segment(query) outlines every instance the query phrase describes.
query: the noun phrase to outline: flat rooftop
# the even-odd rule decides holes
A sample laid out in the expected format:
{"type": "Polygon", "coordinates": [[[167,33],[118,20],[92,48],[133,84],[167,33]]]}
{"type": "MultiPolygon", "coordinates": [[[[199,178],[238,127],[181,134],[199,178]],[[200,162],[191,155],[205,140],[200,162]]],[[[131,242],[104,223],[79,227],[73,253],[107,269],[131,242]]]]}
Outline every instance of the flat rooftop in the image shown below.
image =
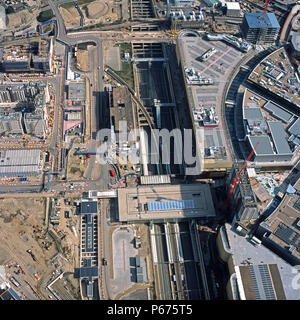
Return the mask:
{"type": "MultiPolygon", "coordinates": [[[[263,155],[286,154],[291,154],[293,153],[288,141],[292,132],[297,132],[298,125],[300,128],[300,122],[294,121],[294,119],[298,119],[295,115],[284,108],[284,106],[279,105],[272,101],[264,99],[263,97],[250,90],[246,89],[245,88],[243,100],[243,119],[246,120],[248,136],[250,143],[254,147],[258,141],[260,143],[256,149],[255,154],[263,155]]],[[[243,132],[239,132],[239,137],[243,137],[245,133],[243,127],[243,132]]]]}
{"type": "Polygon", "coordinates": [[[68,87],[68,98],[72,100],[85,100],[86,98],[86,85],[85,81],[70,81],[68,87]]]}
{"type": "Polygon", "coordinates": [[[292,103],[300,108],[300,84],[298,84],[295,72],[288,55],[284,47],[281,47],[273,52],[261,61],[254,69],[249,76],[248,80],[282,98],[291,103],[292,103]]]}
{"type": "Polygon", "coordinates": [[[97,214],[98,212],[98,202],[96,201],[82,201],[80,207],[80,211],[81,215],[88,214],[97,214]]]}
{"type": "Polygon", "coordinates": [[[213,79],[213,85],[191,85],[185,80],[187,94],[190,111],[190,115],[193,123],[194,130],[204,127],[205,142],[205,148],[215,148],[214,156],[205,159],[204,166],[205,169],[231,167],[232,163],[228,138],[224,135],[223,121],[221,113],[222,94],[229,75],[241,58],[244,55],[231,46],[219,41],[207,41],[200,37],[183,37],[178,39],[178,58],[181,62],[185,79],[185,75],[184,68],[192,69],[203,77],[213,79]],[[214,115],[219,121],[213,126],[203,126],[200,120],[194,120],[195,113],[199,112],[204,109],[209,110],[213,109],[214,115]],[[217,50],[214,54],[205,61],[200,61],[199,57],[212,48],[217,50]]]}
{"type": "Polygon", "coordinates": [[[295,249],[292,254],[300,260],[300,196],[296,194],[286,194],[283,200],[275,211],[266,219],[262,222],[263,228],[267,227],[272,234],[268,237],[270,239],[280,246],[284,248],[288,248],[294,245],[295,249]]]}
{"type": "Polygon", "coordinates": [[[249,136],[249,139],[252,145],[254,148],[259,141],[259,144],[256,149],[255,152],[255,154],[262,155],[270,154],[274,154],[273,148],[269,136],[263,135],[259,135],[261,136],[249,136]]]}
{"type": "Polygon", "coordinates": [[[118,189],[119,221],[138,221],[166,219],[202,218],[215,216],[215,211],[211,194],[210,187],[208,184],[187,184],[183,185],[169,185],[141,186],[130,188],[118,189]]]}
{"type": "Polygon", "coordinates": [[[244,237],[239,235],[230,225],[226,223],[225,225],[227,237],[229,242],[230,249],[233,255],[233,262],[235,266],[251,265],[272,264],[277,264],[280,276],[282,281],[285,294],[287,300],[300,300],[300,293],[299,289],[294,289],[292,286],[292,282],[295,277],[295,268],[293,267],[285,261],[263,245],[255,246],[250,242],[248,237],[244,237]]]}
{"type": "Polygon", "coordinates": [[[245,12],[244,16],[250,28],[280,28],[280,26],[274,13],[270,12],[267,12],[264,17],[265,18],[261,18],[263,12],[245,12]]]}
{"type": "Polygon", "coordinates": [[[288,130],[291,134],[296,135],[300,135],[300,118],[298,118],[290,127],[288,130]]]}
{"type": "Polygon", "coordinates": [[[276,150],[277,154],[288,154],[292,153],[288,143],[287,141],[287,137],[286,132],[285,132],[281,122],[277,121],[267,121],[271,133],[272,139],[274,143],[276,150]]]}

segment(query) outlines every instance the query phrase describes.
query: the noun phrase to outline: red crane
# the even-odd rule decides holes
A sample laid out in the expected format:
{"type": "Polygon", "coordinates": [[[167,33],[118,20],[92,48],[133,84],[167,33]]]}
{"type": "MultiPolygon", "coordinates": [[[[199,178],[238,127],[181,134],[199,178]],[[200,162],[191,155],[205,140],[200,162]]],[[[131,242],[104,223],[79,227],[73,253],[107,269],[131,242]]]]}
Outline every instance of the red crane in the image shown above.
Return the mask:
{"type": "Polygon", "coordinates": [[[226,212],[232,195],[236,185],[240,177],[240,176],[246,167],[246,166],[248,162],[251,158],[253,155],[259,144],[259,142],[257,142],[255,146],[252,150],[248,157],[245,161],[242,167],[235,178],[233,178],[233,183],[232,181],[231,187],[228,194],[225,204],[223,208],[222,213],[224,213],[226,212]]]}
{"type": "Polygon", "coordinates": [[[266,0],[265,5],[264,11],[261,17],[262,18],[264,18],[265,15],[267,10],[268,5],[271,3],[271,0],[266,0]]]}

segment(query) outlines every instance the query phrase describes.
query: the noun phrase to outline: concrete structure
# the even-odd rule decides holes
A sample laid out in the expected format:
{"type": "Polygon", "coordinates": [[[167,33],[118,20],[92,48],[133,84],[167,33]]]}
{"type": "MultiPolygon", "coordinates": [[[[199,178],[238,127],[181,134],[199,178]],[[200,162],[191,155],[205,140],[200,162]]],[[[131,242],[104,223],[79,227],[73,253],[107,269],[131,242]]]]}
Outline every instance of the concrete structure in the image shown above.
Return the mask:
{"type": "Polygon", "coordinates": [[[299,300],[300,296],[299,289],[293,287],[292,283],[297,271],[292,266],[261,244],[261,241],[254,237],[250,238],[240,225],[231,226],[227,223],[219,229],[217,237],[217,245],[220,257],[228,266],[230,277],[227,286],[227,295],[229,300],[299,300]]]}
{"type": "Polygon", "coordinates": [[[205,38],[197,37],[185,37],[178,38],[177,51],[177,56],[185,81],[185,88],[190,111],[194,133],[198,132],[196,135],[203,130],[204,138],[203,146],[199,140],[198,145],[201,151],[204,146],[204,169],[202,173],[203,176],[217,176],[225,175],[231,170],[232,162],[229,145],[224,128],[222,114],[222,94],[227,81],[228,76],[240,59],[242,54],[231,46],[217,41],[206,41],[205,38]],[[211,48],[215,48],[217,52],[205,62],[199,61],[199,57],[211,48]],[[213,83],[199,83],[200,75],[202,79],[211,79],[213,83]],[[197,75],[196,84],[192,84],[194,75],[197,75]]]}
{"type": "Polygon", "coordinates": [[[291,38],[292,52],[293,56],[299,60],[300,60],[300,32],[294,32],[291,38]]]}
{"type": "Polygon", "coordinates": [[[40,150],[34,149],[19,149],[13,150],[5,149],[7,150],[2,149],[0,152],[0,177],[6,177],[29,176],[33,176],[39,174],[41,170],[40,150]]]}
{"type": "Polygon", "coordinates": [[[241,25],[241,31],[245,39],[250,42],[256,44],[264,44],[273,43],[277,40],[280,30],[280,26],[278,22],[274,13],[267,12],[263,18],[262,16],[263,12],[251,13],[246,12],[244,15],[243,21],[241,25]]]}
{"type": "Polygon", "coordinates": [[[147,221],[175,221],[192,218],[205,219],[215,217],[215,211],[211,194],[210,187],[208,184],[188,184],[186,185],[166,185],[144,186],[140,186],[132,188],[118,189],[119,221],[124,222],[139,223],[143,223],[147,221]]]}

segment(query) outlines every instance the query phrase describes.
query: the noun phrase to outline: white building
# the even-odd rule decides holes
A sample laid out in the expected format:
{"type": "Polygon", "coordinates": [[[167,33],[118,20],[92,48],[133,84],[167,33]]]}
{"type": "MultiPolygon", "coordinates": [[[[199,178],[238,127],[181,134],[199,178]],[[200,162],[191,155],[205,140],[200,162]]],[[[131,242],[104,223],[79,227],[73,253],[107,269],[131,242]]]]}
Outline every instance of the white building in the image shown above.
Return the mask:
{"type": "Polygon", "coordinates": [[[238,17],[241,15],[241,11],[240,4],[237,2],[226,2],[225,7],[226,5],[226,14],[227,16],[238,17]]]}

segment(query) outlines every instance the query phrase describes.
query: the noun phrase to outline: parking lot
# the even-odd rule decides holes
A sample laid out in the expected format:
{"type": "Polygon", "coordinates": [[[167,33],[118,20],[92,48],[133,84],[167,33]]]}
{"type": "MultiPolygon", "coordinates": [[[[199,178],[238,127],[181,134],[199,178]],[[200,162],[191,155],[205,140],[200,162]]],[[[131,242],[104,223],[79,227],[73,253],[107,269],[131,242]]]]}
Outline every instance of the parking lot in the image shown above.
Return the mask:
{"type": "Polygon", "coordinates": [[[130,288],[130,287],[134,285],[132,281],[134,277],[132,275],[134,274],[135,268],[131,266],[130,262],[132,258],[138,254],[138,250],[134,248],[134,234],[132,228],[126,227],[123,229],[119,228],[114,231],[112,235],[113,255],[113,280],[111,281],[112,289],[112,294],[115,295],[130,288]]]}
{"type": "Polygon", "coordinates": [[[193,68],[195,72],[199,72],[204,78],[209,78],[213,80],[213,84],[208,86],[190,86],[191,98],[192,107],[193,111],[199,111],[203,108],[207,110],[213,109],[217,118],[222,121],[215,127],[205,128],[205,148],[217,147],[222,151],[215,159],[216,162],[231,161],[229,146],[226,141],[221,111],[222,96],[227,81],[232,81],[228,77],[234,67],[242,58],[243,54],[232,47],[220,41],[209,41],[199,37],[186,37],[180,39],[180,44],[181,56],[184,68],[193,68]],[[215,48],[216,52],[203,62],[201,56],[210,49],[215,48]]]}

